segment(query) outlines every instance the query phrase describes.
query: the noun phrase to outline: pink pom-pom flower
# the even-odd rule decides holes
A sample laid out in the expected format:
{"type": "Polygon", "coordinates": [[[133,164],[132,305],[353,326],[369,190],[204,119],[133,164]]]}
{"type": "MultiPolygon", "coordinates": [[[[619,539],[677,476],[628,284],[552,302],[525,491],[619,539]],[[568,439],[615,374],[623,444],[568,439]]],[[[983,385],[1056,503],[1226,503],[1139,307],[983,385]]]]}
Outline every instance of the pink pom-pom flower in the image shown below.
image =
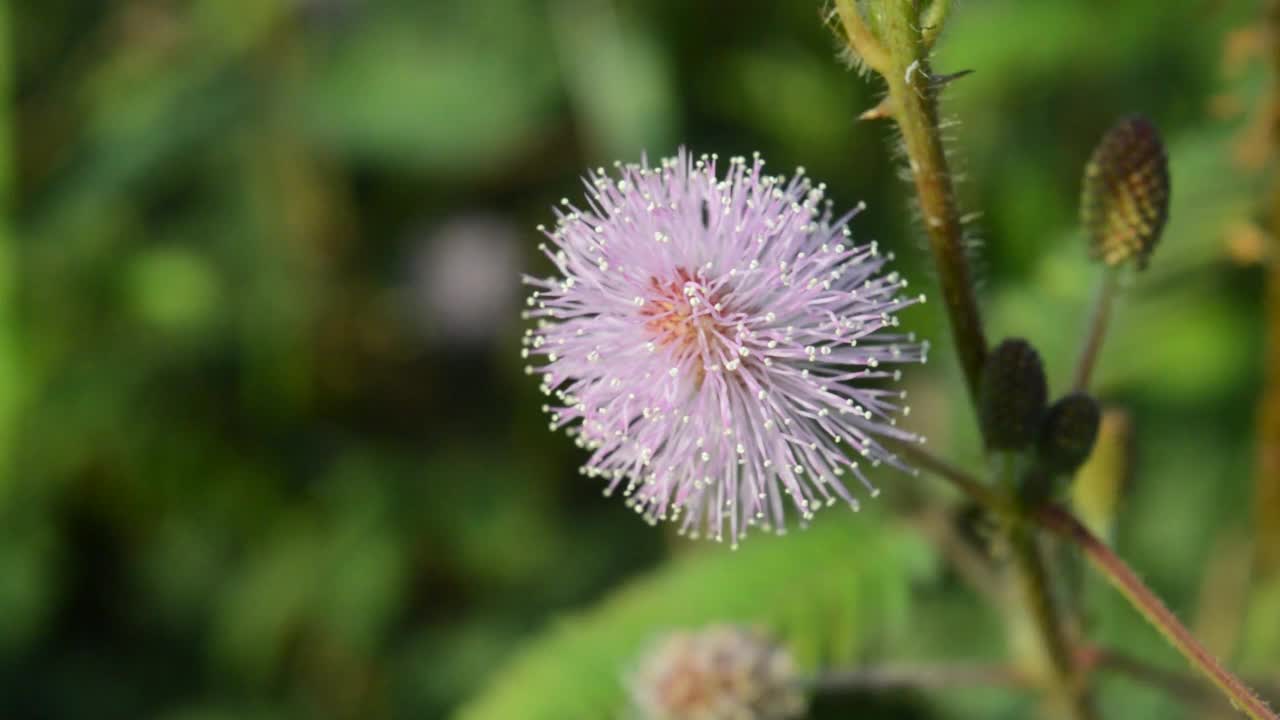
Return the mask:
{"type": "Polygon", "coordinates": [[[525,368],[557,402],[546,406],[553,429],[564,427],[591,454],[582,472],[607,479],[606,495],[621,489],[631,506],[651,522],[672,520],[687,534],[737,542],[753,526],[784,531],[789,505],[804,523],[820,508],[841,501],[857,509],[851,478],[876,495],[865,468],[885,463],[911,472],[880,440],[920,441],[916,435],[896,427],[897,416],[907,414],[895,364],[925,362],[928,345],[896,330],[898,311],[924,298],[901,295],[907,283],[897,272],[881,273],[889,259],[874,243],[856,244],[846,224],[858,210],[834,219],[822,184],[813,185],[799,168],[792,179],[764,174],[762,159],[730,158],[726,175],[718,178],[716,155],[693,158],[683,151],[656,166],[617,164],[616,180],[601,169],[588,175],[585,208],[563,199],[555,229],[540,228],[551,242],[540,247],[557,269],[553,277],[524,279],[534,289],[525,315],[537,323],[523,338],[523,355],[539,363],[525,368]]]}

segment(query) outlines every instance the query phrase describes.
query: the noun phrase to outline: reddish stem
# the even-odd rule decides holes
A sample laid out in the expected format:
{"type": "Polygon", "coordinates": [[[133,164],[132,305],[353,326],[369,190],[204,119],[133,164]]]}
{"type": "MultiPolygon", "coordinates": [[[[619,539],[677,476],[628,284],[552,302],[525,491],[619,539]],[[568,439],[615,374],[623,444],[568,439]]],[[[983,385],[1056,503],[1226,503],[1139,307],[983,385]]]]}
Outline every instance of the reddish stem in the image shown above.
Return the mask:
{"type": "Polygon", "coordinates": [[[1058,506],[1045,506],[1034,511],[1034,519],[1045,528],[1076,544],[1109,580],[1166,638],[1195,668],[1203,673],[1226,694],[1234,706],[1256,720],[1280,720],[1243,682],[1223,667],[1198,641],[1176,616],[1143,582],[1126,563],[1070,513],[1058,506]]]}

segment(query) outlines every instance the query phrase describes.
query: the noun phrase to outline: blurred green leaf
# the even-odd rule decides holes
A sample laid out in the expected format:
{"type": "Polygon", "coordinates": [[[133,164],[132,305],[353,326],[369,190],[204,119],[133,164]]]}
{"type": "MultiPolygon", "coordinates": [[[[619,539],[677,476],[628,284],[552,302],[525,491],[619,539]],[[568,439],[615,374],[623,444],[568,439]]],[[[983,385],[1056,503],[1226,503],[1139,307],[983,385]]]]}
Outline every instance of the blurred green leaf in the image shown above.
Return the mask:
{"type": "Polygon", "coordinates": [[[616,12],[611,3],[579,0],[551,0],[553,31],[558,43],[560,64],[570,96],[588,132],[604,158],[634,159],[644,150],[652,154],[668,152],[675,142],[675,130],[679,125],[678,106],[666,57],[657,37],[632,16],[616,12]]]}
{"type": "MultiPolygon", "coordinates": [[[[450,215],[485,214],[531,229],[559,196],[579,194],[582,165],[665,152],[680,142],[724,156],[759,149],[780,172],[802,163],[842,209],[868,201],[852,231],[897,253],[896,267],[931,299],[903,316],[903,327],[932,339],[934,363],[910,373],[912,425],[972,469],[982,460],[923,251],[889,124],[856,122],[882,87],[842,68],[819,3],[547,0],[234,0],[78,2],[11,3],[8,134],[0,279],[0,437],[8,478],[0,510],[0,717],[152,716],[183,719],[443,716],[486,681],[499,658],[512,657],[464,717],[607,717],[620,703],[619,673],[656,632],[728,618],[778,629],[809,666],[854,660],[1004,657],[1003,620],[948,573],[922,587],[933,563],[918,539],[878,515],[821,519],[810,533],[752,540],[737,554],[702,547],[614,593],[613,585],[656,561],[663,540],[573,471],[580,454],[567,439],[547,432],[514,335],[480,347],[424,342],[410,320],[418,243],[450,215]],[[552,616],[609,592],[608,599],[517,645],[552,616]]],[[[1025,335],[1039,346],[1059,392],[1072,366],[1095,273],[1073,231],[1082,163],[1115,116],[1139,110],[1157,120],[1169,141],[1174,190],[1170,226],[1149,270],[1126,288],[1101,361],[1098,392],[1133,415],[1139,472],[1117,515],[1117,547],[1187,616],[1217,533],[1249,516],[1250,410],[1258,383],[1258,273],[1227,261],[1221,235],[1254,213],[1266,140],[1245,112],[1262,106],[1269,80],[1256,33],[1234,31],[1258,11],[1245,0],[1125,3],[958,1],[936,57],[937,72],[977,71],[947,88],[942,107],[965,210],[985,212],[977,224],[989,336],[1025,335]]],[[[972,690],[857,699],[844,711],[870,717],[1021,718],[1035,711],[1031,694],[972,690]]],[[[1107,586],[1086,604],[1088,635],[1175,669],[1183,665],[1107,586]]],[[[1266,671],[1277,650],[1274,590],[1257,591],[1239,657],[1266,671]]],[[[1169,718],[1183,709],[1134,683],[1103,681],[1106,715],[1169,718]]],[[[536,233],[517,252],[534,269],[536,233]]]]}
{"type": "Polygon", "coordinates": [[[128,292],[135,310],[144,321],[165,332],[187,332],[198,331],[206,327],[214,320],[222,302],[220,282],[207,261],[189,250],[171,247],[153,249],[142,254],[134,260],[128,274],[128,292]]]}
{"type": "Polygon", "coordinates": [[[757,623],[774,630],[806,667],[852,658],[858,651],[903,629],[911,603],[909,589],[931,571],[931,558],[919,538],[869,512],[855,518],[820,517],[813,528],[784,538],[762,537],[747,541],[736,553],[717,548],[695,552],[618,591],[594,609],[564,619],[522,651],[496,675],[491,688],[460,711],[459,720],[483,720],[518,717],[532,720],[573,717],[613,717],[622,708],[622,675],[645,643],[664,631],[722,621],[757,623]]]}
{"type": "Polygon", "coordinates": [[[217,654],[232,668],[258,682],[269,682],[278,667],[291,632],[296,632],[309,604],[320,590],[319,579],[323,565],[323,550],[315,528],[299,516],[281,521],[261,552],[247,562],[241,574],[224,593],[214,640],[217,654]]]}
{"type": "Polygon", "coordinates": [[[18,651],[46,631],[59,594],[59,571],[58,538],[47,530],[9,527],[0,537],[0,657],[12,657],[18,651]]]}
{"type": "Polygon", "coordinates": [[[323,53],[314,78],[303,92],[299,111],[311,136],[357,157],[463,176],[485,172],[496,163],[516,153],[547,127],[558,90],[552,48],[547,44],[548,30],[527,2],[497,0],[483,4],[468,3],[446,8],[430,6],[419,23],[392,14],[371,21],[362,31],[343,39],[334,50],[323,53]]]}
{"type": "Polygon", "coordinates": [[[814,158],[810,169],[824,177],[858,157],[855,147],[854,120],[860,95],[858,84],[831,58],[783,45],[783,48],[755,49],[725,58],[720,73],[725,80],[713,90],[723,107],[734,116],[734,122],[747,125],[804,157],[814,158]]]}

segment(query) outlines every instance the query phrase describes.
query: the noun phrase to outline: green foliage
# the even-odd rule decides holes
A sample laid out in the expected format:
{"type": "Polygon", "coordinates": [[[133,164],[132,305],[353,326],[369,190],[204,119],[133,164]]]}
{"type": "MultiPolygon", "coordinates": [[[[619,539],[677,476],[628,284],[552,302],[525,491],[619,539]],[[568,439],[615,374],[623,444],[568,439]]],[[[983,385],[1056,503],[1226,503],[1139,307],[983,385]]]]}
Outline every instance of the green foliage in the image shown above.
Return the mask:
{"type": "MultiPolygon", "coordinates": [[[[810,669],[850,660],[1003,658],[1002,617],[936,563],[915,532],[869,510],[852,519],[830,510],[807,532],[673,554],[656,532],[575,472],[582,454],[548,429],[518,355],[518,274],[547,271],[533,231],[559,197],[578,194],[583,168],[669,153],[677,144],[726,156],[760,150],[779,173],[804,164],[842,209],[867,201],[852,230],[892,251],[913,288],[934,292],[884,123],[854,121],[881,89],[841,67],[817,2],[638,0],[236,0],[83,2],[51,0],[3,4],[0,51],[0,415],[0,717],[327,718],[446,717],[471,697],[463,718],[608,717],[621,701],[620,676],[647,640],[665,629],[739,618],[778,630],[810,669]],[[444,225],[479,227],[461,246],[501,245],[507,264],[459,286],[501,291],[471,339],[447,336],[427,286],[444,225]]],[[[1138,439],[1140,477],[1119,504],[1117,545],[1184,617],[1192,617],[1222,532],[1239,533],[1250,510],[1251,421],[1260,353],[1257,270],[1228,260],[1225,230],[1252,217],[1263,175],[1238,159],[1266,79],[1261,62],[1225,81],[1219,58],[1228,32],[1251,21],[1256,2],[955,1],[937,52],[937,72],[975,69],[943,94],[964,209],[980,212],[982,299],[993,337],[1026,336],[1042,353],[1054,397],[1064,391],[1095,276],[1076,225],[1081,167],[1104,128],[1135,110],[1153,117],[1167,139],[1174,188],[1167,232],[1149,270],[1125,290],[1097,372],[1100,400],[1130,409],[1138,439]]],[[[914,411],[905,423],[959,463],[980,468],[980,449],[934,299],[903,314],[904,328],[932,340],[931,365],[904,374],[914,411]]],[[[1033,710],[1012,692],[946,693],[857,703],[862,717],[1023,717],[1033,710]]],[[[1108,588],[1087,588],[1086,626],[1094,636],[1177,669],[1183,666],[1108,588]]],[[[1260,594],[1239,653],[1261,671],[1275,663],[1275,589],[1260,594]]],[[[1172,717],[1181,709],[1123,680],[1103,687],[1109,717],[1172,717]]],[[[885,507],[951,501],[924,478],[884,477],[885,507]]],[[[446,310],[484,305],[462,297],[446,310]]]]}
{"type": "Polygon", "coordinates": [[[813,528],[786,536],[749,539],[736,553],[721,547],[695,550],[646,577],[633,581],[592,609],[564,618],[519,653],[494,679],[488,691],[459,712],[458,720],[494,720],[517,717],[533,720],[573,717],[616,717],[622,709],[625,669],[653,638],[666,631],[726,621],[760,625],[777,634],[806,668],[851,661],[858,655],[901,634],[907,626],[911,605],[911,589],[933,571],[929,551],[909,528],[893,525],[869,512],[850,519],[820,514],[813,528]]]}
{"type": "Polygon", "coordinates": [[[489,3],[460,3],[451,7],[425,3],[418,12],[381,13],[366,24],[362,32],[342,37],[332,48],[323,48],[316,80],[307,87],[298,111],[310,132],[340,150],[375,161],[425,166],[430,171],[463,174],[479,172],[519,148],[548,121],[555,90],[555,48],[546,39],[548,28],[528,2],[497,0],[489,3]]]}

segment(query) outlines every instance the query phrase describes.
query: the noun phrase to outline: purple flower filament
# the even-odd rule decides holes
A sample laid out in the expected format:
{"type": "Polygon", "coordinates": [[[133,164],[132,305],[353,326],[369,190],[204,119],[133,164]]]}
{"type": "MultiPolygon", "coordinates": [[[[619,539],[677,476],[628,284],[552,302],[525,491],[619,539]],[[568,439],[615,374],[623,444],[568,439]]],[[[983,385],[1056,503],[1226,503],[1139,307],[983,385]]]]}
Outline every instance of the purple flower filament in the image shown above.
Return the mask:
{"type": "Polygon", "coordinates": [[[591,452],[582,472],[607,479],[606,495],[621,489],[631,506],[651,522],[671,520],[685,533],[739,541],[753,525],[784,532],[789,504],[804,524],[818,508],[842,501],[857,510],[858,502],[846,483],[853,476],[873,497],[877,494],[863,468],[884,463],[912,472],[876,438],[917,442],[920,438],[895,426],[906,393],[886,386],[900,378],[894,364],[925,362],[928,345],[896,331],[896,312],[924,298],[900,295],[908,283],[895,272],[879,274],[889,259],[875,244],[853,245],[847,224],[857,211],[833,220],[823,185],[813,186],[800,168],[792,179],[763,174],[763,159],[731,158],[725,179],[717,179],[715,155],[694,160],[683,152],[657,166],[617,164],[617,181],[600,169],[587,177],[587,208],[580,209],[565,201],[542,249],[555,265],[558,277],[524,279],[534,289],[525,315],[537,323],[525,334],[523,356],[538,358],[542,390],[558,402],[546,407],[553,429],[568,426],[577,443],[591,452]]]}

